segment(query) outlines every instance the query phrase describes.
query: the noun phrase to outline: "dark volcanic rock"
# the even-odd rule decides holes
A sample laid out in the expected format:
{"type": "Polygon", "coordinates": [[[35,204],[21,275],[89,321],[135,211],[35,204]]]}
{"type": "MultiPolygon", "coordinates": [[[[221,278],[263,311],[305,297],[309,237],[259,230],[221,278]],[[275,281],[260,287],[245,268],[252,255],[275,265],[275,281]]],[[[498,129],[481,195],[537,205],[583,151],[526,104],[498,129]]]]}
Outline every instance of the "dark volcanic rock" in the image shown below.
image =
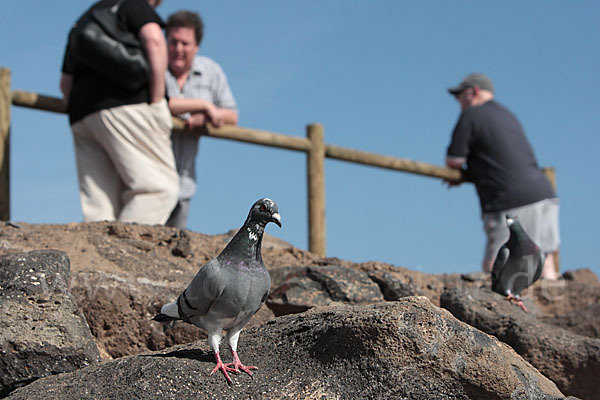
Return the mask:
{"type": "Polygon", "coordinates": [[[434,306],[425,297],[409,297],[398,301],[362,306],[340,304],[312,309],[306,313],[286,316],[242,332],[239,345],[240,358],[248,364],[259,366],[252,379],[244,374],[233,374],[233,387],[228,387],[222,374],[209,375],[214,365],[213,357],[203,342],[179,346],[159,352],[123,358],[86,368],[76,372],[45,378],[12,393],[9,399],[44,399],[49,397],[64,399],[128,398],[145,399],[169,398],[178,399],[200,398],[221,399],[427,399],[551,399],[563,398],[556,385],[542,375],[507,346],[493,338],[457,320],[449,313],[434,306]]]}
{"type": "Polygon", "coordinates": [[[534,314],[524,312],[501,296],[486,289],[453,289],[445,292],[441,298],[441,305],[459,319],[497,338],[510,346],[546,376],[556,383],[562,392],[585,399],[596,399],[600,389],[600,339],[588,338],[542,322],[534,314]]]}
{"type": "Polygon", "coordinates": [[[271,270],[273,288],[266,305],[278,316],[305,311],[315,306],[326,305],[332,302],[342,302],[356,304],[363,304],[377,302],[384,299],[379,287],[372,281],[366,273],[355,269],[341,266],[315,266],[311,267],[287,267],[271,270]]]}
{"type": "Polygon", "coordinates": [[[388,272],[376,271],[370,271],[368,275],[380,288],[385,300],[392,301],[397,300],[403,297],[407,297],[421,294],[411,278],[410,277],[404,280],[399,278],[388,272]]]}
{"type": "Polygon", "coordinates": [[[0,396],[6,395],[12,390],[45,376],[72,371],[98,361],[99,354],[89,329],[68,290],[70,268],[69,259],[64,252],[53,250],[13,254],[0,257],[0,396]]]}

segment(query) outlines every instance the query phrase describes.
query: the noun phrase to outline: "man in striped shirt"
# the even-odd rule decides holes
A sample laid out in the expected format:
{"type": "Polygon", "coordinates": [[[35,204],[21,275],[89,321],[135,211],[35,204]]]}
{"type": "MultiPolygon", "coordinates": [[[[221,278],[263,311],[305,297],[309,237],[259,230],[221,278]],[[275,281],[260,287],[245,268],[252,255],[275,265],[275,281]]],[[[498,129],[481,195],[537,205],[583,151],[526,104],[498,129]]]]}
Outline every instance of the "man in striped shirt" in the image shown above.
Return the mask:
{"type": "MultiPolygon", "coordinates": [[[[203,34],[203,23],[198,13],[187,11],[180,11],[169,16],[166,25],[168,56],[168,70],[166,74],[166,85],[171,113],[185,120],[187,128],[192,129],[200,127],[208,123],[218,127],[227,124],[236,125],[238,120],[237,104],[229,86],[226,76],[220,66],[209,58],[197,55],[203,34]]],[[[181,228],[186,228],[191,199],[196,190],[195,161],[198,149],[199,137],[189,132],[173,132],[172,138],[173,150],[180,182],[180,189],[178,202],[166,225],[181,228]]]]}

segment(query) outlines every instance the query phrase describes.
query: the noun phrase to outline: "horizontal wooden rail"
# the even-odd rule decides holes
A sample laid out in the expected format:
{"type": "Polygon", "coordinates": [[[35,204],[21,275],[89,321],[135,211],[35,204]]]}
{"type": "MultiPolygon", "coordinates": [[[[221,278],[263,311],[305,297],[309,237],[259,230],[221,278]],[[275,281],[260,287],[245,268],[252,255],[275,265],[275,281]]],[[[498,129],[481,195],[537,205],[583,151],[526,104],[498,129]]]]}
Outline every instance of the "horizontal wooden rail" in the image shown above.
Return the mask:
{"type": "Polygon", "coordinates": [[[62,99],[19,90],[12,91],[12,101],[13,105],[42,110],[59,113],[66,113],[66,105],[62,99]]]}
{"type": "Polygon", "coordinates": [[[382,155],[331,145],[326,145],[326,157],[361,164],[400,171],[448,180],[457,181],[461,180],[461,173],[457,170],[451,169],[422,162],[382,155]]]}
{"type": "MultiPolygon", "coordinates": [[[[204,136],[233,140],[273,147],[306,152],[310,150],[311,143],[308,139],[304,138],[245,128],[237,126],[228,125],[218,128],[209,125],[205,128],[199,129],[193,131],[204,136]]],[[[173,127],[177,130],[185,130],[184,121],[178,118],[173,118],[173,127]]]]}
{"type": "MultiPolygon", "coordinates": [[[[329,158],[383,168],[406,172],[426,176],[456,181],[460,180],[460,173],[452,169],[427,163],[362,151],[331,145],[326,145],[325,156],[329,158]]],[[[218,128],[209,125],[203,129],[195,130],[195,133],[211,137],[238,141],[291,150],[307,152],[311,149],[311,142],[305,138],[234,126],[225,126],[218,128]]],[[[12,101],[14,105],[60,113],[65,113],[65,106],[62,99],[19,90],[14,90],[12,94],[12,101]]],[[[185,129],[184,123],[181,119],[173,118],[174,129],[181,130],[185,129]]]]}

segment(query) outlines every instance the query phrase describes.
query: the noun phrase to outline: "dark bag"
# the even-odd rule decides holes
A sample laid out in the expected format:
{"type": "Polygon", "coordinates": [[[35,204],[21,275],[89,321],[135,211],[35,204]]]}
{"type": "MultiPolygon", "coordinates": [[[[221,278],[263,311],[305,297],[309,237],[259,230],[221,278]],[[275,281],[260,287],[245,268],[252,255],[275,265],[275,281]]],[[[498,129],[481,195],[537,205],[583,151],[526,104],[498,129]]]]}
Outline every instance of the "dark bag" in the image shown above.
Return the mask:
{"type": "Polygon", "coordinates": [[[123,30],[119,26],[117,18],[117,12],[124,0],[120,0],[111,8],[97,8],[90,11],[87,16],[80,20],[73,28],[70,35],[71,52],[77,61],[114,82],[130,90],[137,90],[148,83],[150,74],[150,69],[143,49],[138,39],[133,33],[123,30]]]}

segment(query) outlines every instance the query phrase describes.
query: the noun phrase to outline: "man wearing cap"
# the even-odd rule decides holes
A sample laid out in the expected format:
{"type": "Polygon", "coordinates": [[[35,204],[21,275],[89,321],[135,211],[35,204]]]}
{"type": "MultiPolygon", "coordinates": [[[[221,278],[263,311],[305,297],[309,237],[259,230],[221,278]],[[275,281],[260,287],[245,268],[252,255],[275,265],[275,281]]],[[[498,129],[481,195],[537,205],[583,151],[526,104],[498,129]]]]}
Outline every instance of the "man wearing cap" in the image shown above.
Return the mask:
{"type": "MultiPolygon", "coordinates": [[[[494,100],[494,88],[489,78],[482,74],[469,74],[458,86],[447,89],[460,104],[462,112],[454,129],[450,145],[447,150],[446,164],[451,168],[460,169],[463,173],[464,180],[473,182],[478,193],[487,240],[482,267],[484,271],[490,272],[499,248],[508,240],[509,234],[505,219],[506,214],[516,214],[525,230],[545,253],[546,257],[542,277],[548,279],[557,279],[557,268],[554,254],[558,249],[560,242],[558,220],[558,199],[550,183],[543,172],[538,166],[533,150],[517,118],[506,108],[494,100]]],[[[449,182],[450,187],[457,184],[449,182]]]]}

